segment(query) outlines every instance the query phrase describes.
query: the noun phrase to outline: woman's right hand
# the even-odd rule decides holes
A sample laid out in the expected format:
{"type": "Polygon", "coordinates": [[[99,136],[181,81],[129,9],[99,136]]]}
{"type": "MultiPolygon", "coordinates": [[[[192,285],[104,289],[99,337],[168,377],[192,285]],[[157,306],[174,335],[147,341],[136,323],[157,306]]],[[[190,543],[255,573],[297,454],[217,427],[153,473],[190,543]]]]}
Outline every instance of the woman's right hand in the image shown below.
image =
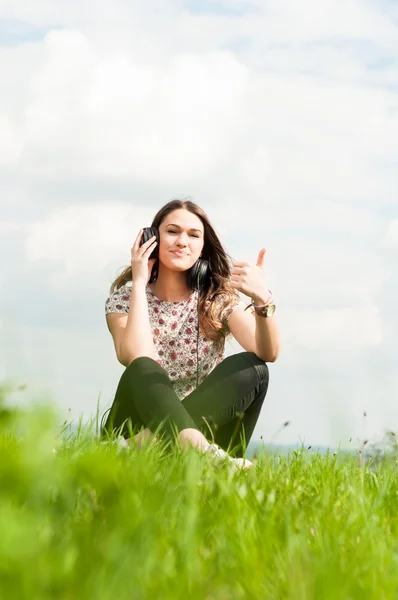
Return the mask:
{"type": "Polygon", "coordinates": [[[142,282],[146,285],[149,281],[153,267],[156,261],[156,258],[149,258],[152,251],[156,246],[157,242],[155,236],[140,246],[140,242],[143,234],[143,229],[141,229],[131,249],[131,258],[132,278],[134,283],[142,282]]]}

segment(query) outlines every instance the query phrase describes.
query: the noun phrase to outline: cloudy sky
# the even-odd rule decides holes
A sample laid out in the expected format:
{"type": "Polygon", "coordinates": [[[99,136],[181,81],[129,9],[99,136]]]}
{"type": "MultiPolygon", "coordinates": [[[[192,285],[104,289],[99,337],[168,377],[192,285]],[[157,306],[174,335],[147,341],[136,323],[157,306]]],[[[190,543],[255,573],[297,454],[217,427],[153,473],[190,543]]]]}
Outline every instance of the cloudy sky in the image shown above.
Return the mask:
{"type": "MultiPolygon", "coordinates": [[[[112,281],[130,259],[130,248],[140,228],[149,225],[157,209],[172,198],[189,196],[206,210],[230,255],[237,260],[255,261],[260,249],[266,246],[266,278],[275,295],[283,349],[277,362],[269,365],[271,386],[253,439],[273,440],[283,421],[291,424],[276,436],[277,442],[354,447],[364,438],[379,440],[387,429],[398,429],[398,285],[398,3],[379,0],[107,0],[96,1],[0,0],[0,118],[1,380],[28,386],[9,400],[26,405],[40,398],[52,398],[65,418],[88,420],[100,402],[101,413],[110,405],[123,368],[116,360],[112,339],[106,327],[104,304],[112,281]]],[[[237,343],[227,344],[227,354],[242,350],[237,343]]]]}

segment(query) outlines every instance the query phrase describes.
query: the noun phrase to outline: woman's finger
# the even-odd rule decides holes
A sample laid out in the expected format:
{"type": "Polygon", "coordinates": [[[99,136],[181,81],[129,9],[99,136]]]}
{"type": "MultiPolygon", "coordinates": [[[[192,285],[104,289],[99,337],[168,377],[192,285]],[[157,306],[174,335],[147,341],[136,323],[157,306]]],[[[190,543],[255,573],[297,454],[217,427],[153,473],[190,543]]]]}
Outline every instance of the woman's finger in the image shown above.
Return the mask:
{"type": "Polygon", "coordinates": [[[148,254],[150,254],[154,248],[156,243],[157,243],[156,240],[152,242],[149,240],[139,248],[135,255],[137,259],[141,259],[148,254]]]}
{"type": "Polygon", "coordinates": [[[136,251],[139,247],[139,243],[142,236],[143,230],[144,229],[140,229],[131,250],[135,249],[136,251]]]}
{"type": "Polygon", "coordinates": [[[235,273],[236,274],[246,274],[247,272],[247,267],[236,267],[236,266],[232,268],[231,272],[235,273]]]}
{"type": "Polygon", "coordinates": [[[156,239],[153,243],[152,243],[145,249],[144,253],[145,253],[152,250],[153,248],[157,243],[156,239]]]}
{"type": "Polygon", "coordinates": [[[156,243],[156,237],[154,236],[148,240],[143,244],[140,247],[143,251],[144,252],[150,247],[152,246],[155,241],[156,243]]]}
{"type": "MultiPolygon", "coordinates": [[[[137,254],[142,248],[142,253],[144,253],[147,248],[153,243],[152,240],[156,240],[156,236],[153,236],[143,244],[139,244],[142,237],[142,233],[140,238],[140,236],[137,237],[134,247],[133,246],[132,251],[134,250],[137,254]]],[[[143,232],[143,230],[140,231],[143,232]]]]}

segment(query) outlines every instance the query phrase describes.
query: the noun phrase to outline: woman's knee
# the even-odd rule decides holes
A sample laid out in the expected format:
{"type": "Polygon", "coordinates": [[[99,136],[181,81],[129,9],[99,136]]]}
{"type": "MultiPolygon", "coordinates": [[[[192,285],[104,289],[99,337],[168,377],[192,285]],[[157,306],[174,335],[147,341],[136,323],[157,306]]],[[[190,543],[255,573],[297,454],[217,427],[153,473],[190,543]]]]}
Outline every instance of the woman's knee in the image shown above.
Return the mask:
{"type": "Polygon", "coordinates": [[[141,356],[136,358],[131,362],[128,365],[124,371],[135,371],[162,370],[162,368],[157,361],[150,357],[145,356],[141,356]]]}
{"type": "Polygon", "coordinates": [[[255,387],[262,390],[266,393],[268,389],[269,379],[269,372],[267,364],[263,361],[253,352],[246,352],[237,353],[229,356],[224,359],[225,367],[228,371],[239,371],[243,370],[247,373],[249,367],[249,372],[252,371],[252,377],[255,379],[256,383],[255,387]]]}
{"type": "Polygon", "coordinates": [[[125,369],[121,377],[121,381],[125,381],[129,382],[134,381],[138,382],[147,380],[148,378],[156,377],[157,381],[161,380],[169,384],[170,382],[168,375],[164,368],[155,360],[151,357],[141,356],[133,360],[125,369]]]}
{"type": "Polygon", "coordinates": [[[249,363],[254,369],[258,377],[260,382],[268,384],[269,378],[269,370],[267,364],[262,360],[253,352],[246,352],[238,353],[243,359],[249,362],[249,363]]]}

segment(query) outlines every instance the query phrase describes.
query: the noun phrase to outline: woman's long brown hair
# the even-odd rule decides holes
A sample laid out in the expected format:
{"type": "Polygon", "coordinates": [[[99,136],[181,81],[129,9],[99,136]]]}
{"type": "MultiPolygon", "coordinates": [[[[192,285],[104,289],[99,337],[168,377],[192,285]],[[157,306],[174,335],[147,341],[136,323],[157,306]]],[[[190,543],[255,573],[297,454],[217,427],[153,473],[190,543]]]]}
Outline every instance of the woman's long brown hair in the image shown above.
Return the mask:
{"type": "MultiPolygon", "coordinates": [[[[231,305],[234,299],[239,297],[235,289],[229,285],[230,272],[232,264],[232,259],[225,251],[218,237],[205,212],[197,205],[188,199],[182,200],[176,199],[169,202],[158,211],[153,220],[151,226],[158,228],[167,215],[177,209],[184,209],[194,214],[202,221],[204,228],[204,246],[202,252],[202,258],[209,261],[209,274],[208,283],[201,288],[199,298],[200,330],[204,337],[219,344],[230,337],[228,329],[220,320],[221,311],[231,305]],[[204,307],[209,299],[210,303],[207,312],[204,307]],[[214,302],[217,297],[218,302],[214,302]]],[[[132,280],[132,269],[130,265],[113,281],[110,290],[111,294],[128,282],[132,280]]]]}

